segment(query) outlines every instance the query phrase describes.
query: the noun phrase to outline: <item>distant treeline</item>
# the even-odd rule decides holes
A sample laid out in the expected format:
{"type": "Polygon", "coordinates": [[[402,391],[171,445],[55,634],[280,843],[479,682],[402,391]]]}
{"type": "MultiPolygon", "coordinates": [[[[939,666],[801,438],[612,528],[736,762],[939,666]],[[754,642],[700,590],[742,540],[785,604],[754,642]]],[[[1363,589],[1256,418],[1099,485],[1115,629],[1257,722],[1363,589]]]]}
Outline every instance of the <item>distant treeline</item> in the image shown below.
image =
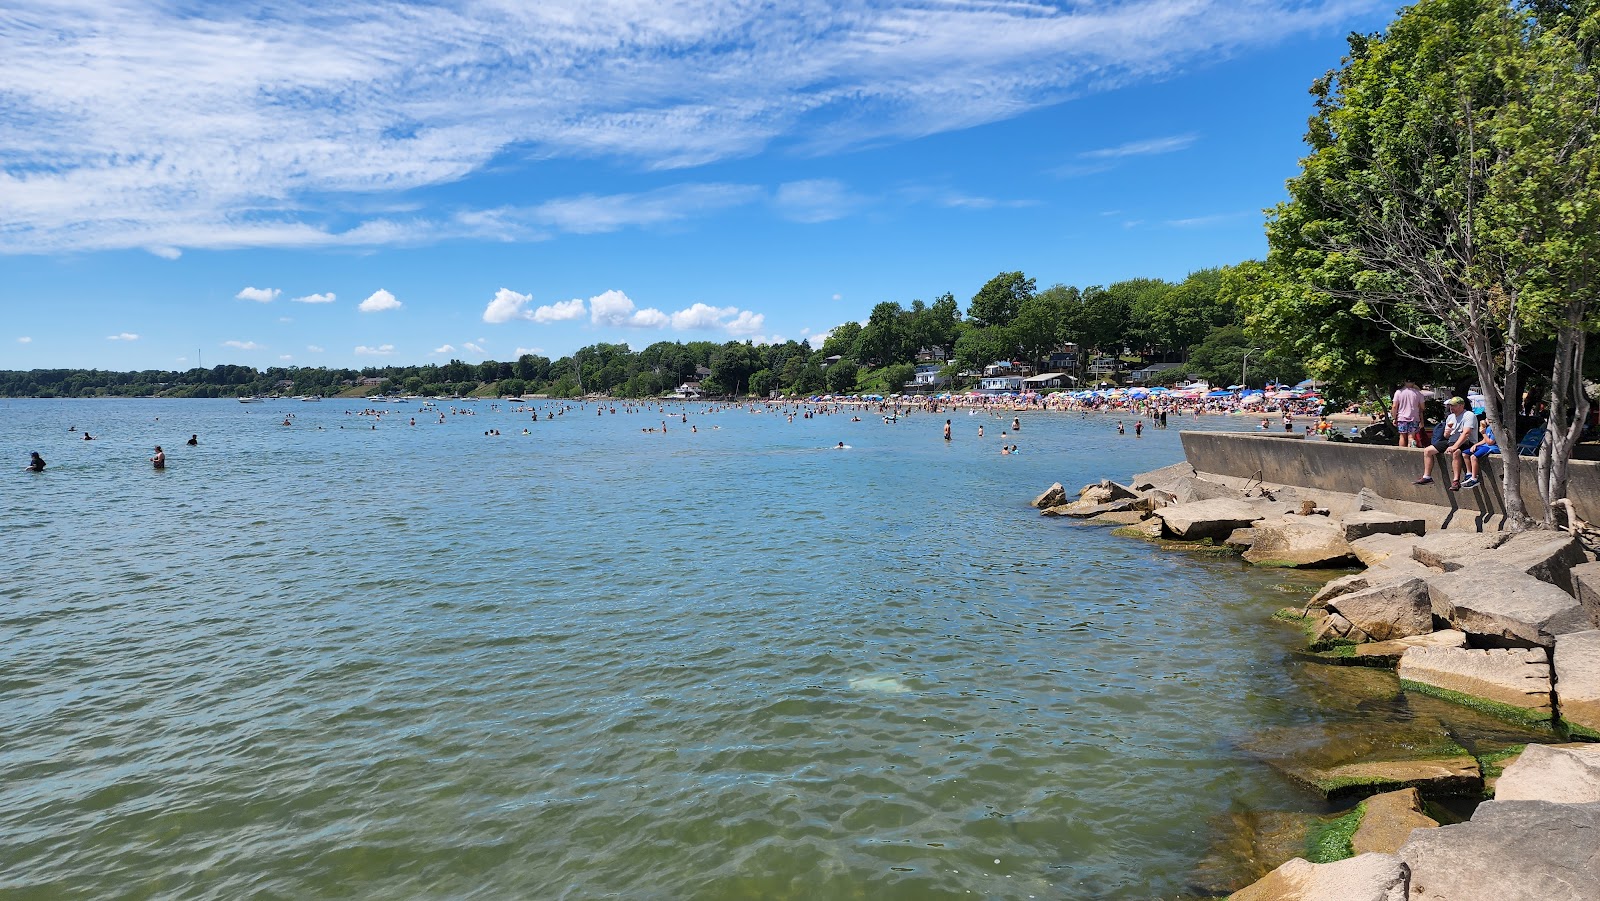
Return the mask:
{"type": "Polygon", "coordinates": [[[878,303],[864,323],[848,321],[831,330],[818,348],[806,340],[763,345],[734,341],[658,342],[636,351],[625,344],[597,343],[555,360],[530,354],[513,361],[346,368],[216,366],[176,371],[119,372],[78,369],[0,371],[0,395],[79,397],[108,396],[232,397],[276,393],[329,396],[353,389],[435,395],[541,393],[564,397],[596,392],[625,397],[654,397],[693,381],[709,395],[874,391],[890,393],[912,380],[917,362],[936,366],[960,388],[960,373],[973,373],[996,361],[1018,361],[1043,368],[1053,352],[1076,345],[1070,374],[1081,377],[1094,355],[1119,357],[1130,365],[1157,356],[1181,359],[1182,365],[1163,374],[1168,382],[1189,375],[1227,383],[1236,377],[1248,352],[1257,371],[1284,378],[1301,378],[1304,369],[1289,357],[1253,345],[1244,332],[1242,314],[1226,288],[1228,269],[1207,269],[1174,284],[1157,279],[1136,279],[1083,289],[1059,284],[1041,291],[1023,272],[1001,272],[981,288],[963,312],[952,293],[925,301],[878,303]]]}

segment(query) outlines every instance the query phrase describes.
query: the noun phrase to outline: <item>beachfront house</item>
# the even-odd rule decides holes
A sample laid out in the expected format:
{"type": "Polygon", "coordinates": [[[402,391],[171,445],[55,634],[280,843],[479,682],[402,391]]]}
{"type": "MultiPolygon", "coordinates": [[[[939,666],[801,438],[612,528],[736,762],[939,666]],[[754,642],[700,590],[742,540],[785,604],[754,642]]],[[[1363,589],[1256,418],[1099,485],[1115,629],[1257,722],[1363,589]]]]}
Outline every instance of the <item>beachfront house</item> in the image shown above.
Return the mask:
{"type": "Polygon", "coordinates": [[[922,363],[916,365],[913,379],[902,386],[907,390],[914,393],[930,392],[937,389],[951,384],[951,379],[947,376],[942,375],[943,364],[937,363],[922,363]]]}
{"type": "Polygon", "coordinates": [[[1143,385],[1158,382],[1162,379],[1162,373],[1179,368],[1182,364],[1175,362],[1159,362],[1150,364],[1129,373],[1128,382],[1135,385],[1143,385]]]}
{"type": "Polygon", "coordinates": [[[1025,390],[1036,392],[1047,390],[1056,390],[1064,388],[1076,380],[1061,372],[1048,372],[1024,378],[1022,384],[1025,390]]]}
{"type": "Polygon", "coordinates": [[[1020,393],[1023,388],[1024,377],[1003,375],[986,377],[980,380],[978,389],[979,393],[990,394],[1020,393]]]}

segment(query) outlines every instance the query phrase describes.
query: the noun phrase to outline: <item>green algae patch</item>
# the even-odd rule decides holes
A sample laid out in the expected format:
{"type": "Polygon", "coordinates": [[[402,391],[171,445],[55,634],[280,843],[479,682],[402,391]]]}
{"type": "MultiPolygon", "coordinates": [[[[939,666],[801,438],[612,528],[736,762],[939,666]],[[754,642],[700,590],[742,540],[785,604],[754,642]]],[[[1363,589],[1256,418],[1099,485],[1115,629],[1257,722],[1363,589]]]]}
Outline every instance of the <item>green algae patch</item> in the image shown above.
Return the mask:
{"type": "Polygon", "coordinates": [[[1550,712],[1532,710],[1409,680],[1402,679],[1400,683],[1403,690],[1426,695],[1455,703],[1509,722],[1528,727],[1549,727],[1552,719],[1550,712]]]}
{"type": "Polygon", "coordinates": [[[1366,803],[1361,803],[1343,815],[1317,824],[1307,839],[1306,859],[1317,864],[1330,863],[1354,857],[1352,839],[1366,813],[1366,803]]]}
{"type": "Polygon", "coordinates": [[[1527,743],[1513,745],[1499,750],[1476,755],[1485,779],[1502,775],[1505,763],[1521,754],[1526,749],[1527,743]]]}
{"type": "Polygon", "coordinates": [[[1566,735],[1570,738],[1580,739],[1592,741],[1600,741],[1600,732],[1588,728],[1565,720],[1561,720],[1561,726],[1565,728],[1566,735]]]}
{"type": "Polygon", "coordinates": [[[1120,537],[1133,538],[1153,542],[1159,541],[1158,539],[1136,526],[1120,526],[1111,530],[1111,534],[1120,537]]]}

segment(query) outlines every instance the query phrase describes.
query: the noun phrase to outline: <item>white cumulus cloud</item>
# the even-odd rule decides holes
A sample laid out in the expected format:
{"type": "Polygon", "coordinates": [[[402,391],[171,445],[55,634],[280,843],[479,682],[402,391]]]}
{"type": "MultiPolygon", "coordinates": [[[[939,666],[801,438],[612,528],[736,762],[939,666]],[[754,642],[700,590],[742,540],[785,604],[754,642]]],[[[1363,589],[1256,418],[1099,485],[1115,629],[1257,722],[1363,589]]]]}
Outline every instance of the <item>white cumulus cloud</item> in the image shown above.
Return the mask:
{"type": "Polygon", "coordinates": [[[483,347],[473,342],[464,342],[462,346],[463,350],[468,352],[481,354],[486,352],[483,347]]]}
{"type": "Polygon", "coordinates": [[[517,347],[514,352],[514,357],[519,359],[525,355],[542,355],[544,352],[543,348],[533,347],[534,348],[517,347]]]}
{"type": "Polygon", "coordinates": [[[446,343],[430,352],[435,355],[454,353],[456,348],[453,345],[446,343]]]}
{"type": "Polygon", "coordinates": [[[28,336],[21,336],[16,339],[17,343],[28,344],[32,342],[32,337],[28,336]]]}
{"type": "Polygon", "coordinates": [[[504,323],[514,319],[533,319],[533,314],[523,308],[532,300],[531,295],[521,293],[505,288],[500,288],[489,302],[482,315],[483,321],[491,323],[504,323]]]}
{"type": "Polygon", "coordinates": [[[575,320],[583,318],[587,311],[583,299],[574,299],[541,306],[534,310],[530,318],[535,322],[545,324],[554,322],[575,320]]]}
{"type": "Polygon", "coordinates": [[[336,302],[336,295],[332,292],[316,293],[303,296],[291,298],[292,302],[312,304],[324,304],[336,302]]]}
{"type": "Polygon", "coordinates": [[[354,353],[358,355],[373,355],[377,356],[393,354],[395,347],[391,344],[383,344],[376,347],[363,345],[359,345],[354,348],[354,353]]]}
{"type": "Polygon", "coordinates": [[[236,299],[252,301],[260,303],[269,303],[282,293],[280,289],[245,287],[236,294],[236,299]]]}
{"type": "Polygon", "coordinates": [[[262,345],[252,341],[229,340],[222,342],[222,346],[248,351],[263,349],[262,345]]]}
{"type": "Polygon", "coordinates": [[[391,292],[380,288],[364,300],[358,306],[358,311],[365,313],[378,312],[399,309],[402,305],[391,292]]]}
{"type": "Polygon", "coordinates": [[[126,332],[107,336],[107,340],[133,341],[138,340],[139,336],[138,334],[126,332]]]}
{"type": "Polygon", "coordinates": [[[757,334],[764,328],[764,315],[745,310],[740,312],[732,319],[724,324],[724,328],[732,335],[741,336],[748,336],[757,334]]]}
{"type": "Polygon", "coordinates": [[[638,309],[632,300],[624,293],[618,290],[609,290],[588,300],[592,324],[601,326],[647,328],[661,328],[670,323],[670,318],[660,310],[652,308],[638,309]]]}

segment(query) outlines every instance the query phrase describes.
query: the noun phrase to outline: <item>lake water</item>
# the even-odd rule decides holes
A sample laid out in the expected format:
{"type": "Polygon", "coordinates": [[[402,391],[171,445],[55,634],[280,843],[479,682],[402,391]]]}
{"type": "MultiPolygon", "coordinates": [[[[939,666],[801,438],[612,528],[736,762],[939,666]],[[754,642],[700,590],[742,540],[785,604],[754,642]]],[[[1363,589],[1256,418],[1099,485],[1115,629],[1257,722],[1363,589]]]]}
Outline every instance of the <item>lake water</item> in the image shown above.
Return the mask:
{"type": "Polygon", "coordinates": [[[1267,728],[1317,720],[1312,700],[1281,673],[1293,632],[1266,625],[1267,614],[1308,590],[1296,576],[1168,551],[1034,511],[1025,502],[1055,480],[1071,488],[1181,460],[1178,428],[1248,427],[1226,417],[1172,419],[1172,430],[1119,437],[1107,417],[1024,413],[1019,456],[998,455],[1005,419],[954,413],[955,442],[938,438],[945,416],[796,419],[693,407],[663,435],[640,432],[663,417],[576,409],[551,422],[471,403],[478,415],[437,417],[397,403],[374,431],[357,401],[294,402],[1,400],[6,579],[0,587],[0,894],[8,898],[1134,898],[1183,898],[1219,811],[1307,802],[1239,746],[1267,728]],[[43,475],[20,472],[31,449],[50,461],[43,475]],[[157,442],[168,451],[165,473],[145,462],[157,442]]]}

